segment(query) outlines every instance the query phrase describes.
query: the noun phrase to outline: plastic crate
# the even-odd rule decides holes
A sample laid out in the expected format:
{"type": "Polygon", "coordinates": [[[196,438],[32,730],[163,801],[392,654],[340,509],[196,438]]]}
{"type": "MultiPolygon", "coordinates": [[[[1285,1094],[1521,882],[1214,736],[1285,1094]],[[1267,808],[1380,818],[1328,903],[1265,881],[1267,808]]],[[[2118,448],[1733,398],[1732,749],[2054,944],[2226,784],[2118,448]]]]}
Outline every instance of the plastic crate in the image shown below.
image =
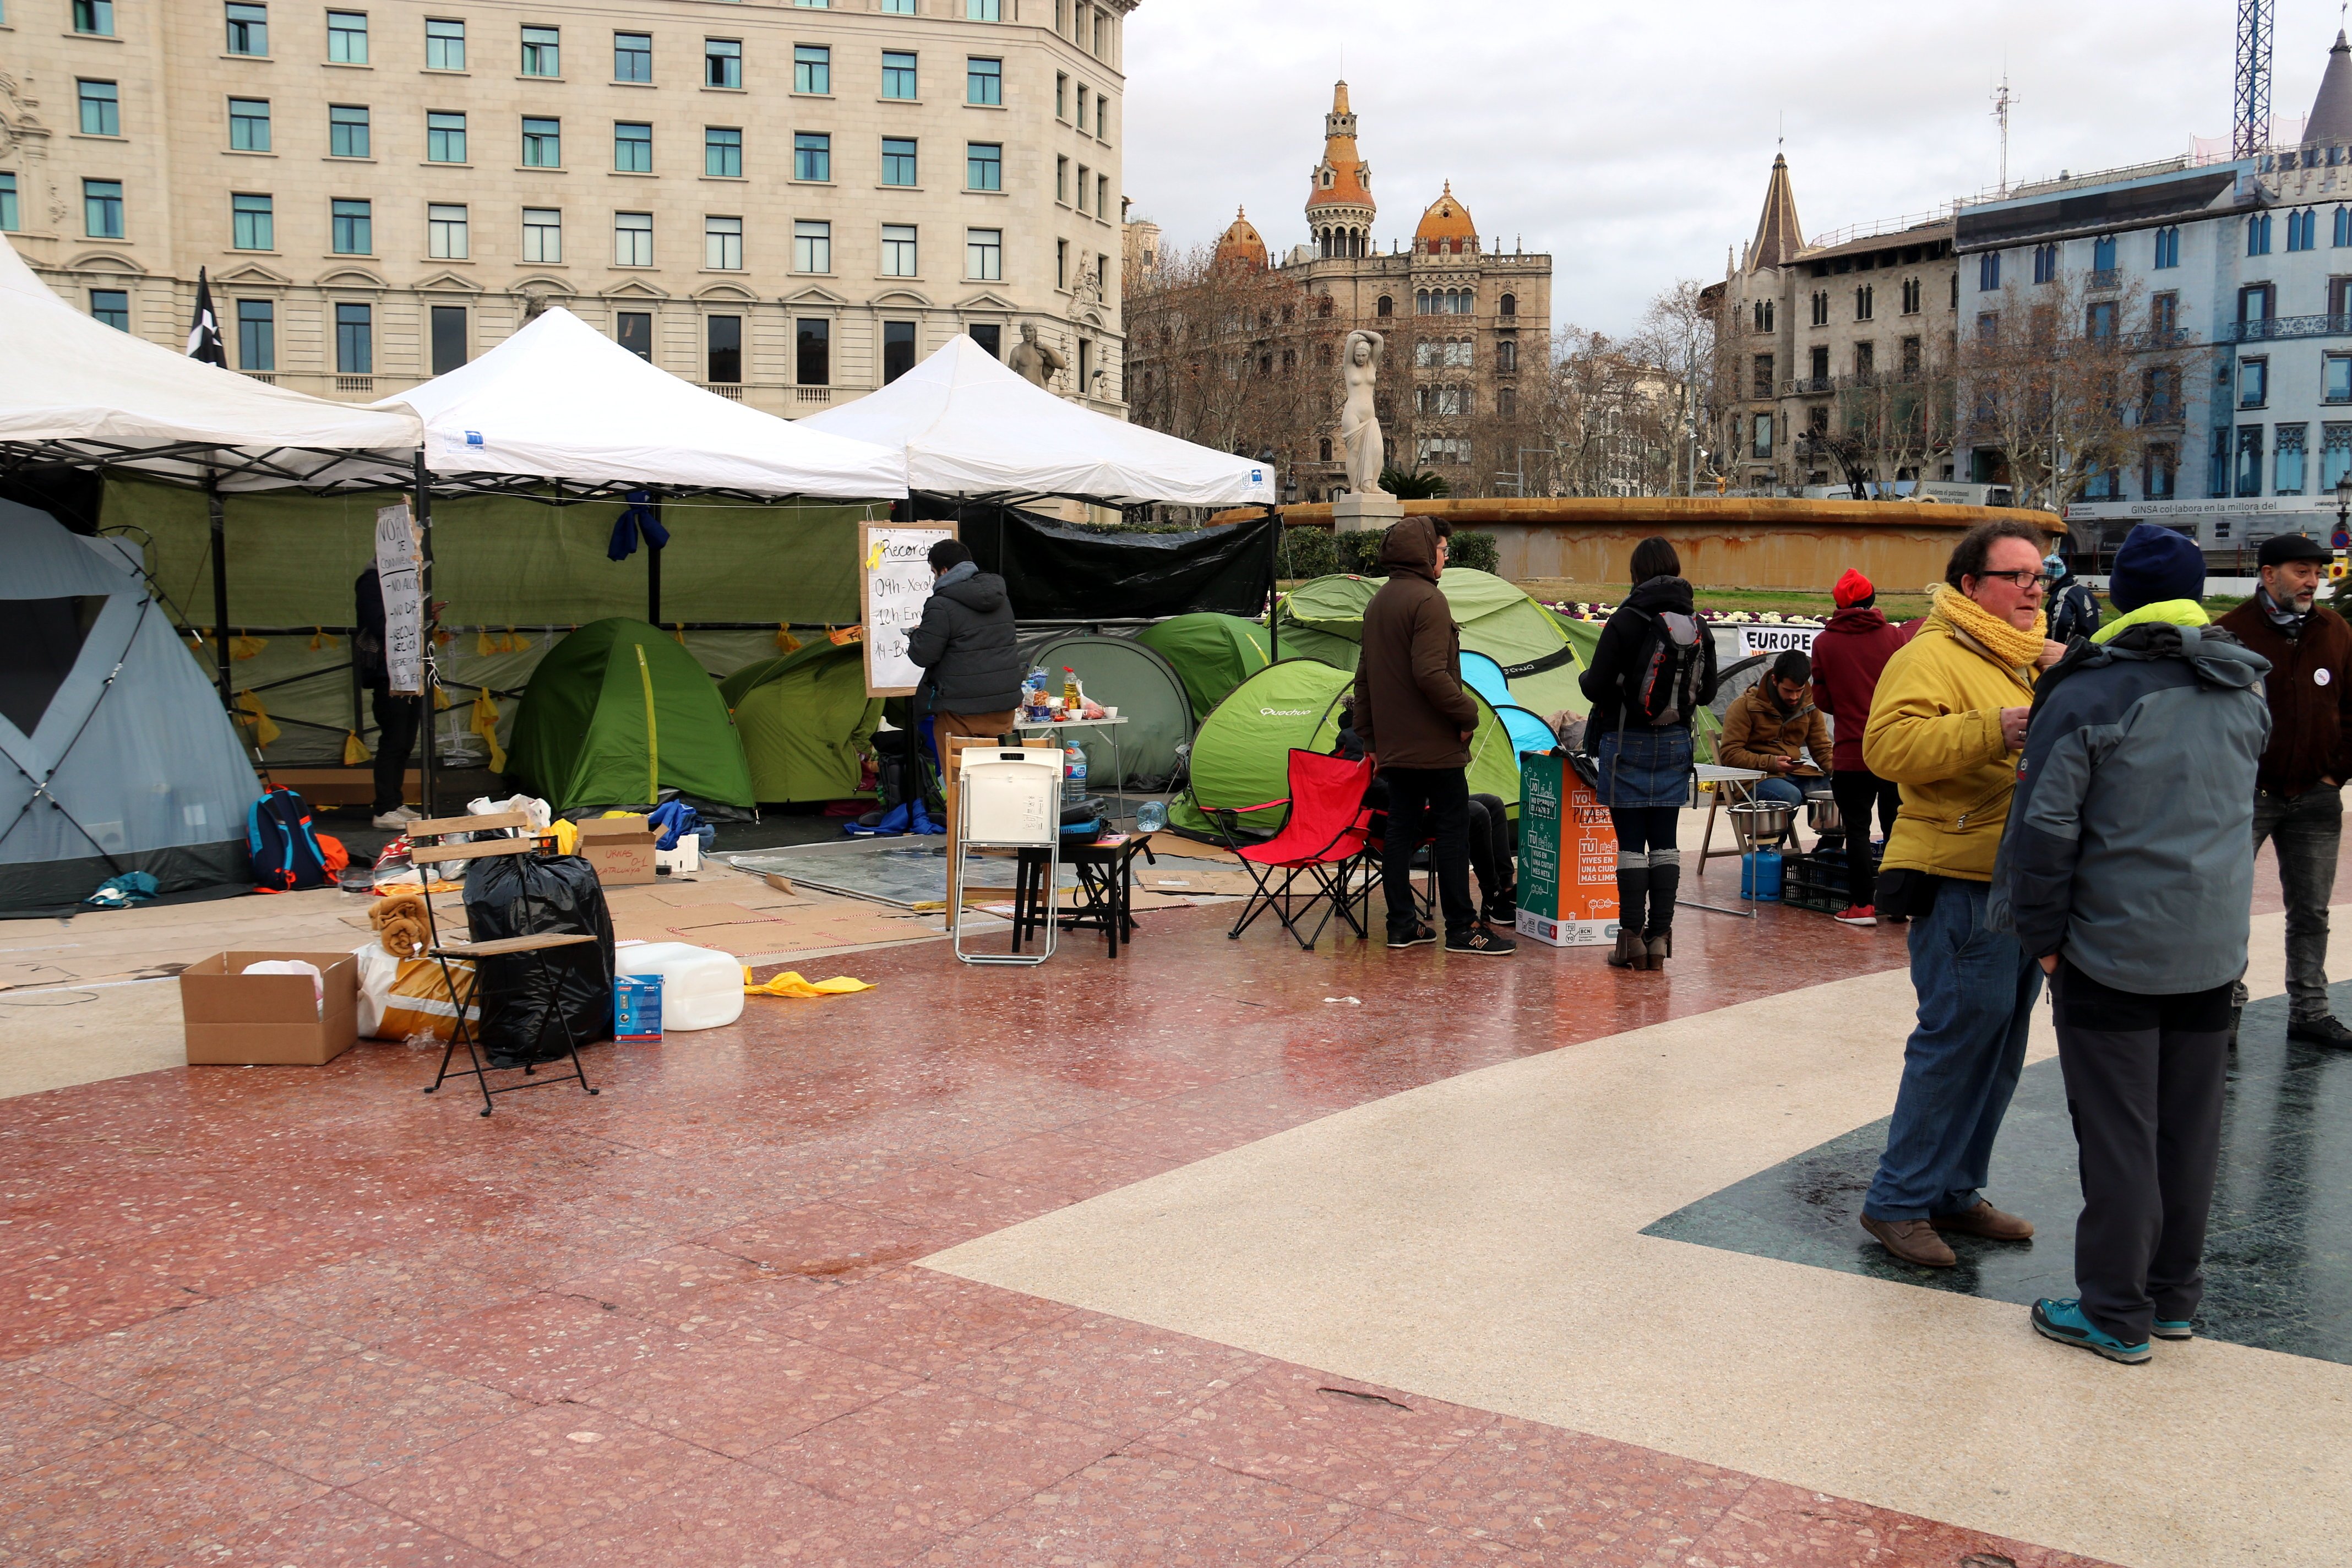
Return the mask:
{"type": "Polygon", "coordinates": [[[1816,854],[1788,857],[1784,864],[1782,903],[1814,912],[1833,914],[1850,906],[1842,856],[1827,858],[1816,854]]]}

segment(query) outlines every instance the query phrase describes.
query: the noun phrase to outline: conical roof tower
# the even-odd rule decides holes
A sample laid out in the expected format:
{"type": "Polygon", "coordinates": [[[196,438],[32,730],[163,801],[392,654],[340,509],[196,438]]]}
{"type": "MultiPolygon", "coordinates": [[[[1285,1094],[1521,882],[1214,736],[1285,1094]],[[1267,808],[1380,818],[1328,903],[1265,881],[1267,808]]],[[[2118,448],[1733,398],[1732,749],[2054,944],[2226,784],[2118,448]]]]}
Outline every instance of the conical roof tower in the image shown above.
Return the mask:
{"type": "Polygon", "coordinates": [[[1759,224],[1747,258],[1747,269],[1751,272],[1766,268],[1780,268],[1803,249],[1804,243],[1784,154],[1776,154],[1759,224]]]}
{"type": "Polygon", "coordinates": [[[2305,143],[2332,144],[2352,142],[2352,44],[2340,29],[2305,127],[2305,143]]]}

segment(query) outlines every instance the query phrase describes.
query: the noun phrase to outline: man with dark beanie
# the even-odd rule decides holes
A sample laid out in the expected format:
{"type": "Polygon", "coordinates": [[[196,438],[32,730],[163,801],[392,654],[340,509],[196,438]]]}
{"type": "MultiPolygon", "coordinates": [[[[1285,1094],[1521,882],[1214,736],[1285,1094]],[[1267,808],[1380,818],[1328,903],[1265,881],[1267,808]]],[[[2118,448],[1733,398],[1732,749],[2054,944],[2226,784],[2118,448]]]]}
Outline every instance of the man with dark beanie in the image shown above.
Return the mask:
{"type": "MultiPolygon", "coordinates": [[[[2262,584],[2254,595],[2218,623],[2273,667],[2264,686],[2273,726],[2259,770],[2252,830],[2256,851],[2267,837],[2274,845],[2286,910],[2286,963],[2290,1038],[2334,1047],[2352,1047],[2352,1032],[2332,1015],[2326,972],[2328,918],[2341,834],[2341,784],[2352,773],[2352,625],[2315,600],[2332,557],[2326,547],[2301,534],[2281,534],[2265,541],[2257,554],[2262,584]]],[[[2242,1009],[2248,994],[2242,979],[2233,994],[2234,1009],[2242,1009]]]]}

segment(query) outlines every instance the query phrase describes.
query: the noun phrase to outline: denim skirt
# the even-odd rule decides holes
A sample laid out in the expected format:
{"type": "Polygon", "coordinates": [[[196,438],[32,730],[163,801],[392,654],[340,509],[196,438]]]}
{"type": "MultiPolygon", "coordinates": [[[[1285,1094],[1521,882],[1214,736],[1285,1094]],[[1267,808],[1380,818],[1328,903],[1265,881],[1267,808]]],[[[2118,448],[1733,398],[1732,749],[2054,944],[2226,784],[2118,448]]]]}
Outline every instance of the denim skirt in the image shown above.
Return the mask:
{"type": "Polygon", "coordinates": [[[1687,801],[1694,762],[1691,731],[1680,724],[1654,729],[1613,731],[1603,733],[1596,748],[1600,775],[1599,798],[1603,806],[1629,808],[1683,806],[1687,801]]]}

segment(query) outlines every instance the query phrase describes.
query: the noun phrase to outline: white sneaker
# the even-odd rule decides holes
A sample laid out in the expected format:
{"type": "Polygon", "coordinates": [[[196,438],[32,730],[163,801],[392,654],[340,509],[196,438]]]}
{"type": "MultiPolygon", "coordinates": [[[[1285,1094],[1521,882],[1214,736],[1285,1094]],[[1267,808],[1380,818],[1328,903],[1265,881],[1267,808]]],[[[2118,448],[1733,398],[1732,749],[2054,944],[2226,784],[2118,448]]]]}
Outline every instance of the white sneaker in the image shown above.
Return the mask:
{"type": "Polygon", "coordinates": [[[413,822],[425,819],[425,813],[404,804],[396,808],[394,813],[407,822],[413,822]]]}
{"type": "Polygon", "coordinates": [[[404,808],[376,816],[372,820],[372,827],[380,830],[398,832],[404,830],[411,822],[419,819],[413,814],[407,814],[404,808]]]}

